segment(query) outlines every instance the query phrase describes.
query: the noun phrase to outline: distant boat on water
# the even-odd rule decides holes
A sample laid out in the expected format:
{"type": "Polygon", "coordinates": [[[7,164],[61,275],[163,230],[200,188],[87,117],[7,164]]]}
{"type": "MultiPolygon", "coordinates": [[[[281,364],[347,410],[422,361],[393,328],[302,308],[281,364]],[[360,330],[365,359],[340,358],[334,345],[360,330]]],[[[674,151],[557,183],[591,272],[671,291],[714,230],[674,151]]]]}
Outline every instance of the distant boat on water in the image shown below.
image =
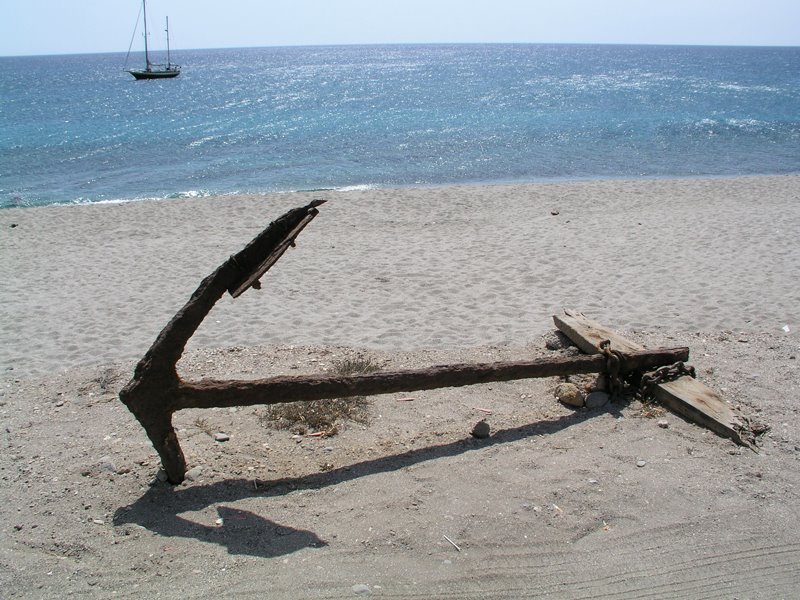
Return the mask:
{"type": "MultiPolygon", "coordinates": [[[[144,28],[144,37],[145,59],[146,64],[144,69],[126,69],[136,80],[149,79],[160,79],[177,77],[180,73],[181,67],[179,65],[171,63],[169,41],[169,22],[167,17],[166,21],[167,47],[167,64],[161,64],[151,63],[148,46],[148,36],[146,6],[146,1],[142,0],[142,9],[144,28]]],[[[128,53],[130,55],[130,46],[128,53]]]]}

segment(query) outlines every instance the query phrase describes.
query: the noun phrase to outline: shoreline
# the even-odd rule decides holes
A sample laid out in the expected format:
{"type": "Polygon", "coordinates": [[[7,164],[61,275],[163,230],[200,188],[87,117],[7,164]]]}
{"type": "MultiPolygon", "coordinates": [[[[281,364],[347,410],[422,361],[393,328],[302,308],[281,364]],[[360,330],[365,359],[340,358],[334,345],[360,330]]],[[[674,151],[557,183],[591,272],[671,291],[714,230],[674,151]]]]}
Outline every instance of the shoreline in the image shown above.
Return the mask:
{"type": "Polygon", "coordinates": [[[752,330],[794,334],[800,327],[800,297],[793,282],[800,256],[793,237],[800,225],[800,175],[720,179],[608,180],[590,182],[365,190],[231,196],[128,203],[3,210],[1,276],[11,283],[0,295],[2,318],[0,364],[4,373],[33,374],[141,357],[160,330],[205,277],[284,211],[320,197],[331,201],[265,279],[265,290],[247,292],[239,299],[222,298],[190,343],[189,348],[278,345],[341,346],[402,350],[524,343],[550,327],[550,316],[567,306],[622,328],[664,327],[675,331],[752,330]]]}
{"type": "Polygon", "coordinates": [[[161,197],[147,197],[89,200],[60,201],[41,204],[10,206],[0,206],[0,215],[4,210],[42,208],[52,206],[85,206],[199,199],[281,195],[294,194],[343,193],[358,191],[381,190],[385,191],[422,190],[456,187],[483,187],[576,184],[585,184],[595,182],[610,182],[684,181],[727,180],[765,178],[800,177],[800,172],[793,173],[767,173],[724,175],[674,175],[633,177],[627,176],[616,176],[556,177],[536,179],[476,181],[398,185],[389,185],[366,183],[347,185],[338,187],[269,191],[229,191],[211,192],[203,190],[192,190],[172,193],[161,197]]]}

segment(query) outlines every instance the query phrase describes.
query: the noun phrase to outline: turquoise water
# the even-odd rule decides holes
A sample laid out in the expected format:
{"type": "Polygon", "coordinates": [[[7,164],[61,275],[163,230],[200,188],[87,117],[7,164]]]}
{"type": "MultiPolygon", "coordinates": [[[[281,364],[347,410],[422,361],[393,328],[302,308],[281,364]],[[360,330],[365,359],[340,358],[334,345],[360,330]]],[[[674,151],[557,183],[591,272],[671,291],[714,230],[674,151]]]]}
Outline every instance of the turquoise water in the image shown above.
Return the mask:
{"type": "Polygon", "coordinates": [[[1,207],[304,189],[609,178],[715,176],[800,173],[800,48],[754,48],[552,45],[442,45],[231,49],[175,52],[173,58],[184,65],[180,78],[164,81],[136,81],[122,70],[125,54],[0,58],[0,203],[1,207]]]}

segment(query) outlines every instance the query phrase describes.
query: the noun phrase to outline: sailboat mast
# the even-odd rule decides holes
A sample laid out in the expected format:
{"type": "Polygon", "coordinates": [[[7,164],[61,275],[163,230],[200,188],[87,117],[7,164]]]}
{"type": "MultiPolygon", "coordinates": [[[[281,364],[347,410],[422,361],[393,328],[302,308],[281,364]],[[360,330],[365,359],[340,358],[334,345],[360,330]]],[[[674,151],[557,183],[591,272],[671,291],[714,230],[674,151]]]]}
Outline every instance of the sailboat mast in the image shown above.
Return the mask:
{"type": "Polygon", "coordinates": [[[166,18],[166,27],[165,32],[166,30],[167,48],[167,67],[169,70],[170,64],[171,66],[170,56],[169,33],[169,26],[168,15],[166,18]]]}
{"type": "Polygon", "coordinates": [[[146,0],[143,0],[143,5],[144,27],[144,34],[145,54],[147,69],[149,72],[150,68],[150,64],[148,48],[148,32],[147,28],[146,7],[146,0]]]}

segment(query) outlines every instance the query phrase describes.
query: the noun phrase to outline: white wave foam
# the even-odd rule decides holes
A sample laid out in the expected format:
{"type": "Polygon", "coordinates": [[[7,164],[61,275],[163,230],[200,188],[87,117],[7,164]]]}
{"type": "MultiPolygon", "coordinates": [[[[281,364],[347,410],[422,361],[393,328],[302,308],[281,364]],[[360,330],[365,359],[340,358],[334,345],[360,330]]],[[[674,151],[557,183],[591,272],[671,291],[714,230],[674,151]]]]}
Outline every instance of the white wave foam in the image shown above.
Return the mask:
{"type": "Polygon", "coordinates": [[[379,188],[374,184],[355,184],[357,185],[344,186],[335,188],[336,191],[342,192],[363,191],[367,191],[379,188]]]}
{"type": "Polygon", "coordinates": [[[166,196],[167,199],[184,199],[199,198],[208,197],[214,195],[210,191],[206,190],[190,190],[186,191],[176,192],[166,196]]]}
{"type": "Polygon", "coordinates": [[[215,140],[218,136],[206,136],[204,137],[193,141],[188,144],[188,147],[192,148],[201,146],[211,141],[215,140]]]}

